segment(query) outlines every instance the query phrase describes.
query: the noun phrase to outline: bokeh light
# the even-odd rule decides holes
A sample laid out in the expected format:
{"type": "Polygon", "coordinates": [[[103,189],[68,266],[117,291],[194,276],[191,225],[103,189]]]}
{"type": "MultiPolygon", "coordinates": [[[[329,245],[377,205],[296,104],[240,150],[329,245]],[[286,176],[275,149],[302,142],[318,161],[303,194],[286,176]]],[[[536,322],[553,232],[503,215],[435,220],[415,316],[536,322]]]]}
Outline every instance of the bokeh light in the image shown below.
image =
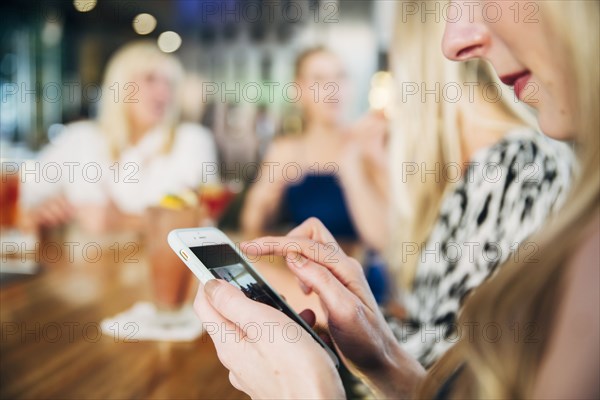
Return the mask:
{"type": "Polygon", "coordinates": [[[379,71],[372,76],[371,83],[371,88],[369,94],[369,102],[371,109],[378,110],[386,110],[392,102],[393,98],[393,76],[387,71],[379,71]]]}
{"type": "Polygon", "coordinates": [[[97,3],[97,0],[74,0],[73,3],[76,10],[80,12],[88,12],[94,9],[97,3]]]}
{"type": "Polygon", "coordinates": [[[175,32],[171,31],[167,31],[160,34],[158,38],[158,46],[160,50],[166,53],[170,53],[176,51],[181,46],[182,42],[180,35],[175,32]]]}
{"type": "Polygon", "coordinates": [[[150,14],[146,13],[141,13],[136,16],[133,21],[133,28],[135,32],[141,35],[146,35],[150,33],[155,29],[157,25],[157,21],[155,17],[150,14]]]}

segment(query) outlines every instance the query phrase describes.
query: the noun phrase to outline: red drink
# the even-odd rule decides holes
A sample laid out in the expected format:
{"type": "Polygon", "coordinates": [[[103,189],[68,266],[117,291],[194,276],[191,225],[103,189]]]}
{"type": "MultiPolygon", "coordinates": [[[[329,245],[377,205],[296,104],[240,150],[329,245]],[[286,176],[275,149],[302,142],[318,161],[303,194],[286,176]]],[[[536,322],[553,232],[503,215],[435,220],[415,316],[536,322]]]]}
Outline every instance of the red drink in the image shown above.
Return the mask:
{"type": "Polygon", "coordinates": [[[200,192],[200,203],[207,208],[210,218],[215,221],[218,221],[235,196],[237,194],[227,186],[218,184],[208,184],[201,187],[200,192]]]}
{"type": "Polygon", "coordinates": [[[1,177],[0,186],[0,227],[12,228],[17,225],[18,213],[19,183],[19,177],[18,173],[10,174],[5,174],[3,173],[1,177]]]}

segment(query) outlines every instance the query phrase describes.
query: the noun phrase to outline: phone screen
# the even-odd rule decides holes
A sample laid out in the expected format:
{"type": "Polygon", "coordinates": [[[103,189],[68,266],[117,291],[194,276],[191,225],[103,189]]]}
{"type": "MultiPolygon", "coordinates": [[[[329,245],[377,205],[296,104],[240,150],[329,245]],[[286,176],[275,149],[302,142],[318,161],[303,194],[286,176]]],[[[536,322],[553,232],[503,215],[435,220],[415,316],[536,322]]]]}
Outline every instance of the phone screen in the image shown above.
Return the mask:
{"type": "Polygon", "coordinates": [[[190,247],[190,249],[209,270],[215,278],[222,279],[239,288],[248,298],[268,305],[281,311],[294,321],[304,328],[320,343],[323,343],[312,330],[307,328],[304,322],[293,312],[289,306],[280,299],[262,280],[238,253],[229,244],[217,244],[197,247],[190,247]]]}

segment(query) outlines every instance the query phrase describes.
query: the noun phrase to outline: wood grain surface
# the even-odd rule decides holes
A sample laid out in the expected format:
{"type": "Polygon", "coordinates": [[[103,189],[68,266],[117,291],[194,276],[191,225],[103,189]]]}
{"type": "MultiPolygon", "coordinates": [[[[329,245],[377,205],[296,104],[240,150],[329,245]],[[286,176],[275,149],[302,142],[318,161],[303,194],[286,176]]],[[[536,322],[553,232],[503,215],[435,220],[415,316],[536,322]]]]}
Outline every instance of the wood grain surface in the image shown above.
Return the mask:
{"type": "MultiPolygon", "coordinates": [[[[37,255],[42,266],[39,274],[5,282],[0,286],[0,398],[122,399],[127,398],[186,399],[243,399],[247,397],[230,385],[227,371],[219,362],[212,342],[206,335],[191,343],[151,342],[119,339],[113,335],[101,334],[100,321],[130,307],[138,301],[152,299],[144,250],[133,241],[108,237],[101,242],[80,240],[78,246],[71,245],[72,251],[64,243],[47,245],[48,240],[42,243],[37,255]],[[101,257],[93,252],[98,247],[102,248],[101,257]],[[82,250],[87,245],[87,253],[82,250]]],[[[318,300],[314,296],[305,296],[297,286],[294,279],[280,259],[258,261],[256,266],[277,290],[281,292],[295,309],[311,308],[319,310],[318,300]]]]}

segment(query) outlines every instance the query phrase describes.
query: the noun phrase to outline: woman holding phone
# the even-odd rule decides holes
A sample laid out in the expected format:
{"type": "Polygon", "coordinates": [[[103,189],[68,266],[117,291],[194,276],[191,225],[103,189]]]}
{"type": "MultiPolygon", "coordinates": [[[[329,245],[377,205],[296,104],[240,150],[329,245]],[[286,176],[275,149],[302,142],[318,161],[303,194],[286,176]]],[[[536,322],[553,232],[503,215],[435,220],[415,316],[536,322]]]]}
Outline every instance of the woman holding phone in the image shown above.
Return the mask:
{"type": "MultiPolygon", "coordinates": [[[[600,45],[597,29],[600,23],[600,3],[593,1],[549,2],[531,2],[539,12],[537,24],[513,19],[513,2],[494,3],[502,10],[501,19],[492,23],[479,14],[470,13],[464,2],[454,1],[454,5],[462,10],[462,17],[448,24],[443,43],[444,55],[458,61],[476,58],[486,58],[505,82],[514,86],[519,99],[529,98],[529,89],[538,93],[531,105],[537,109],[540,128],[550,137],[576,141],[581,170],[569,200],[557,219],[533,240],[540,246],[535,263],[512,259],[467,300],[457,325],[474,329],[458,337],[457,344],[428,371],[401,349],[375,304],[358,263],[335,248],[336,261],[331,263],[331,248],[324,246],[333,239],[319,221],[309,220],[282,238],[263,238],[246,249],[263,254],[272,253],[286,256],[290,268],[302,282],[320,297],[327,315],[330,335],[346,361],[385,397],[400,398],[597,398],[600,394],[597,378],[600,371],[600,340],[598,244],[600,240],[599,196],[600,192],[599,144],[600,74],[598,61],[600,45]],[[490,325],[504,333],[492,335],[481,329],[490,325]],[[533,330],[513,335],[510,329],[516,327],[533,330]]],[[[254,397],[267,398],[343,398],[344,394],[331,361],[307,334],[293,342],[284,340],[283,328],[290,321],[280,313],[245,298],[241,292],[219,281],[212,281],[198,291],[195,307],[204,320],[243,330],[244,320],[277,322],[273,340],[237,343],[214,332],[213,337],[220,359],[229,370],[232,385],[254,397]]]]}
{"type": "MultiPolygon", "coordinates": [[[[385,204],[366,208],[367,201],[348,201],[359,231],[372,232],[385,240],[379,249],[386,249],[396,291],[386,309],[386,317],[403,349],[426,367],[432,365],[457,340],[454,325],[465,298],[511,257],[531,257],[537,246],[528,240],[564,203],[572,181],[574,156],[568,145],[546,137],[537,130],[533,115],[496,76],[487,63],[477,60],[460,63],[447,60],[439,48],[446,23],[430,18],[423,21],[420,15],[401,15],[405,2],[399,2],[396,41],[391,50],[392,69],[399,95],[393,106],[389,139],[388,194],[385,204]],[[396,301],[401,305],[403,314],[399,319],[392,313],[396,301]],[[423,101],[424,90],[440,87],[438,98],[428,93],[423,101]],[[381,214],[386,225],[378,227],[376,214],[381,214]],[[527,252],[516,250],[519,243],[525,243],[527,252]],[[419,87],[420,94],[405,88],[419,87]]],[[[361,171],[359,161],[351,160],[340,167],[343,186],[350,200],[377,196],[375,185],[361,171]]],[[[373,137],[373,130],[365,130],[362,136],[373,137]]]]}

